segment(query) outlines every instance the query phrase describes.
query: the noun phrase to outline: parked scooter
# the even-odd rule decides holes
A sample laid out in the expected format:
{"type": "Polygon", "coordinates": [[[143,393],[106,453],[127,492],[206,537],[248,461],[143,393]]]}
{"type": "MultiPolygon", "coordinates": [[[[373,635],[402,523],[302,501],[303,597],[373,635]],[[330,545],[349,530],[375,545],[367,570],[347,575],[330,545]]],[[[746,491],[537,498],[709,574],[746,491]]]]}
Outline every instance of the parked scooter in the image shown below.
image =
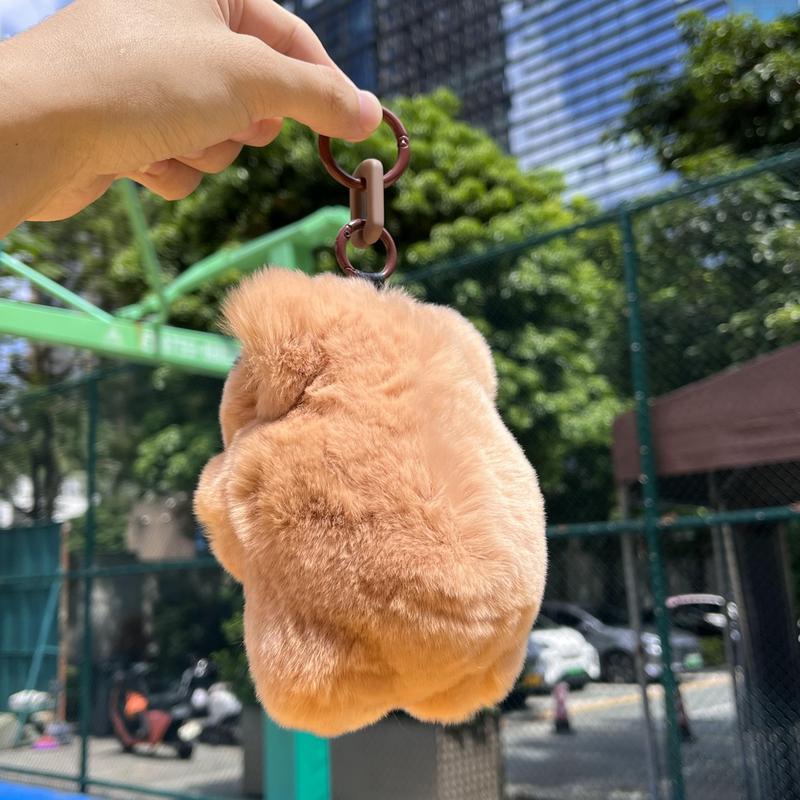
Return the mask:
{"type": "Polygon", "coordinates": [[[198,659],[194,665],[185,671],[180,685],[186,688],[192,710],[192,719],[183,726],[181,732],[195,737],[203,743],[215,745],[239,745],[238,728],[242,710],[242,704],[231,690],[228,684],[216,681],[217,673],[215,665],[207,659],[198,659]]]}
{"type": "Polygon", "coordinates": [[[156,694],[150,691],[147,679],[151,667],[147,664],[140,662],[116,673],[109,697],[109,714],[115,734],[125,752],[135,752],[136,745],[148,745],[152,750],[162,743],[174,748],[179,758],[188,760],[192,755],[197,734],[190,730],[183,730],[184,724],[191,718],[192,710],[187,698],[187,689],[182,686],[175,691],[156,694]]]}
{"type": "Polygon", "coordinates": [[[242,709],[242,704],[225,683],[214,683],[202,698],[203,690],[198,690],[193,694],[192,705],[201,710],[202,715],[197,721],[201,724],[202,728],[198,738],[203,743],[215,745],[240,745],[239,728],[242,709]]]}

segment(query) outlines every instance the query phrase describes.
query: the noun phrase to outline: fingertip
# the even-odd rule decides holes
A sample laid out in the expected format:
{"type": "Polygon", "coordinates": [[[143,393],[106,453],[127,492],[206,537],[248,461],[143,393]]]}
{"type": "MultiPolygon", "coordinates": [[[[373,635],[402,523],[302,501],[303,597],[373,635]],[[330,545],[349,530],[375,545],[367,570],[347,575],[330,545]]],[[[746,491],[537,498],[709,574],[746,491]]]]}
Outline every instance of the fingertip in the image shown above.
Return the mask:
{"type": "Polygon", "coordinates": [[[371,92],[364,90],[359,90],[359,102],[360,110],[359,119],[362,130],[364,134],[363,138],[366,138],[376,130],[382,121],[383,113],[381,104],[377,97],[371,92]]]}

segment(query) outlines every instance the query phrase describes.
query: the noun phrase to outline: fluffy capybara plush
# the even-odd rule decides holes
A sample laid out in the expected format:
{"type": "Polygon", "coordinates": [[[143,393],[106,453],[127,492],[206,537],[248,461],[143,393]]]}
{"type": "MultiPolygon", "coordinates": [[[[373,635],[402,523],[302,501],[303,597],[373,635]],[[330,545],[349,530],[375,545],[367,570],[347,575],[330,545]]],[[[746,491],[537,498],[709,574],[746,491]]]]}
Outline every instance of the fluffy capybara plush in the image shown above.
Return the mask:
{"type": "Polygon", "coordinates": [[[416,301],[399,288],[380,291],[365,280],[268,268],[242,282],[228,297],[224,310],[228,330],[242,343],[242,352],[224,387],[220,415],[225,450],[206,465],[194,499],[217,559],[245,586],[245,646],[258,696],[270,716],[281,725],[328,737],[356,730],[399,708],[422,720],[454,724],[501,700],[509,691],[523,664],[527,638],[541,601],[546,569],[543,503],[534,471],[495,410],[496,376],[489,348],[477,330],[454,310],[416,301]]]}

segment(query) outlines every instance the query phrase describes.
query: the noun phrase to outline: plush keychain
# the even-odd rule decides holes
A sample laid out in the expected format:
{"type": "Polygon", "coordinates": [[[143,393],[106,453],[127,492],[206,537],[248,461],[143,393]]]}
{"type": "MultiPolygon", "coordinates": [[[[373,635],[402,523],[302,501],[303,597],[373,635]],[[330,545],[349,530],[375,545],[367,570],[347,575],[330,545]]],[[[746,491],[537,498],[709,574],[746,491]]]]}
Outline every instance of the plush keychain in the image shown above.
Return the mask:
{"type": "MultiPolygon", "coordinates": [[[[399,288],[383,289],[374,281],[269,268],[243,281],[229,296],[223,309],[229,332],[240,340],[243,353],[225,383],[220,413],[224,450],[205,467],[195,497],[196,512],[222,565],[245,587],[245,645],[258,697],[271,717],[280,724],[330,737],[365,726],[398,708],[424,721],[461,722],[507,695],[523,663],[527,638],[541,602],[546,568],[543,504],[535,473],[495,410],[496,376],[489,348],[477,330],[454,310],[415,301],[399,288]]],[[[337,250],[345,272],[354,273],[343,247],[354,232],[363,232],[362,247],[381,237],[389,251],[382,278],[394,269],[394,246],[386,230],[358,218],[340,231],[337,250]]],[[[408,139],[396,117],[384,112],[398,136],[398,150],[407,162],[408,139]]],[[[376,182],[344,175],[362,192],[376,182]]]]}

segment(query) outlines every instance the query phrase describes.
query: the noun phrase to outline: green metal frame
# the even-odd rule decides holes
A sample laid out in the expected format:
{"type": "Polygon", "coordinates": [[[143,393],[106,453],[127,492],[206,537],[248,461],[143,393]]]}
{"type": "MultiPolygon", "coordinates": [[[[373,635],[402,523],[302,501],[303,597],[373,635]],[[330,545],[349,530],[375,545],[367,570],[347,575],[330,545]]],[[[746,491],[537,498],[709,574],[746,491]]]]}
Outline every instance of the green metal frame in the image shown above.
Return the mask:
{"type": "Polygon", "coordinates": [[[0,299],[0,333],[58,345],[80,348],[111,357],[152,364],[168,364],[198,373],[224,376],[236,358],[239,348],[234,340],[220,335],[194,331],[157,323],[139,323],[115,317],[104,320],[80,312],[17,301],[0,299]]]}
{"type": "Polygon", "coordinates": [[[173,302],[225,272],[247,274],[267,263],[310,271],[313,267],[314,251],[332,243],[338,231],[350,218],[349,210],[343,207],[326,207],[295,223],[236,247],[226,248],[198,262],[169,283],[165,283],[156,252],[148,234],[146,221],[136,188],[130,181],[119,181],[118,186],[127,211],[150,291],[140,302],[111,314],[39,273],[10,254],[0,251],[0,267],[25,280],[67,308],[63,308],[0,298],[0,333],[58,345],[76,347],[112,357],[149,364],[168,364],[193,372],[222,376],[230,369],[238,353],[238,345],[232,338],[165,325],[173,302]]]}

